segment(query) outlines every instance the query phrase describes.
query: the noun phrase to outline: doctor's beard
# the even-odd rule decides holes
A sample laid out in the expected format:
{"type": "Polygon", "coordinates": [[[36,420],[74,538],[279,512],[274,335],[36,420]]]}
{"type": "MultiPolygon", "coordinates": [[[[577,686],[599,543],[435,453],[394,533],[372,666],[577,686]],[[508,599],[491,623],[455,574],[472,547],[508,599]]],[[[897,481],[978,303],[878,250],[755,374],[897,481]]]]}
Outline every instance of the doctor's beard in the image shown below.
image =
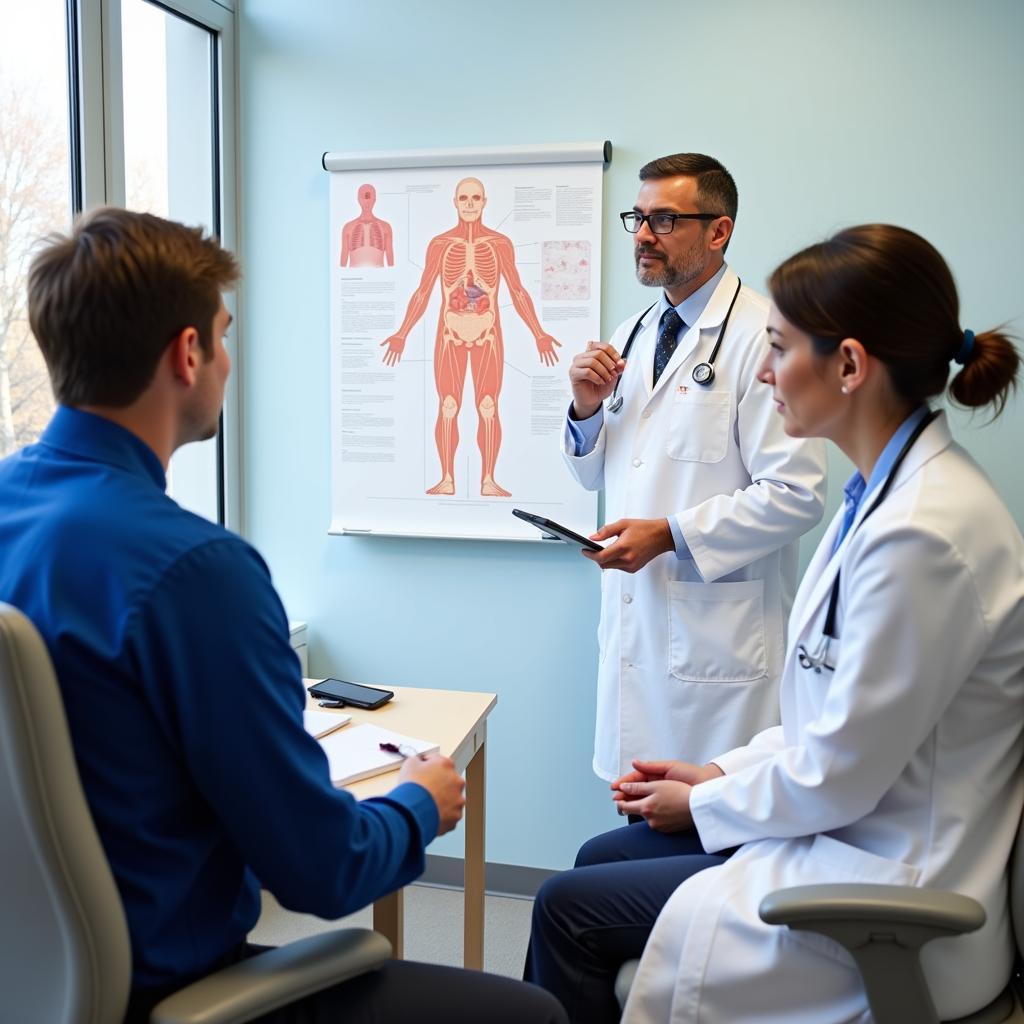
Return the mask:
{"type": "Polygon", "coordinates": [[[634,247],[634,256],[637,278],[640,283],[646,286],[669,288],[688,283],[698,278],[706,270],[709,254],[701,238],[695,244],[670,261],[663,252],[638,244],[634,247]],[[663,261],[663,267],[642,270],[639,263],[641,255],[663,261]]]}

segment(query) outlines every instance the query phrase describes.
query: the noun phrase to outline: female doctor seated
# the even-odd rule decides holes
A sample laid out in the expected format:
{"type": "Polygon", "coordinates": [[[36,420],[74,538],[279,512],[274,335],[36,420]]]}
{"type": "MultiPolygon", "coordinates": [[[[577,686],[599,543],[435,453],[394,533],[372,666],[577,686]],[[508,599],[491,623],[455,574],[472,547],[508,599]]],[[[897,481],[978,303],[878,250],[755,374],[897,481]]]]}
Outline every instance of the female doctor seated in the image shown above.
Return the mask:
{"type": "Polygon", "coordinates": [[[962,330],[954,281],[940,254],[923,238],[895,226],[853,227],[788,259],[772,274],[768,353],[760,371],[790,435],[831,439],[856,466],[840,508],[805,574],[792,610],[781,694],[781,723],[702,767],[680,762],[635,763],[635,771],[611,785],[620,810],[647,820],[597,837],[582,848],[575,869],[549,880],[537,898],[526,977],[554,991],[575,1021],[599,1022],[619,1019],[611,988],[619,964],[644,953],[622,1020],[682,1024],[822,1024],[871,1021],[859,977],[847,953],[825,937],[767,925],[757,916],[760,899],[775,889],[794,885],[858,881],[940,887],[971,895],[987,908],[987,923],[974,934],[932,942],[923,953],[925,971],[941,1020],[967,1015],[997,995],[1009,973],[1013,949],[1006,907],[1007,863],[1024,799],[1024,540],[983,471],[952,438],[946,417],[927,404],[946,389],[951,361],[958,364],[948,391],[959,405],[1001,410],[1016,381],[1019,357],[1003,333],[962,330]]]}

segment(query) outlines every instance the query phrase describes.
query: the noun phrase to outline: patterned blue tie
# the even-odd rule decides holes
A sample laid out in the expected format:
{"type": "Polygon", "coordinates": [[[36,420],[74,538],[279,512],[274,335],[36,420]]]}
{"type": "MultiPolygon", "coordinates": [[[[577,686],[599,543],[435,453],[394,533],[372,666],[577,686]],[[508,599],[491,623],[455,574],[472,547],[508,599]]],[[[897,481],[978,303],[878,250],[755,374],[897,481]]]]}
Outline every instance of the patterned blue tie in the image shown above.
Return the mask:
{"type": "Polygon", "coordinates": [[[662,315],[660,331],[657,341],[654,359],[653,383],[655,386],[676,348],[680,330],[683,326],[683,322],[675,309],[671,307],[662,315]]]}

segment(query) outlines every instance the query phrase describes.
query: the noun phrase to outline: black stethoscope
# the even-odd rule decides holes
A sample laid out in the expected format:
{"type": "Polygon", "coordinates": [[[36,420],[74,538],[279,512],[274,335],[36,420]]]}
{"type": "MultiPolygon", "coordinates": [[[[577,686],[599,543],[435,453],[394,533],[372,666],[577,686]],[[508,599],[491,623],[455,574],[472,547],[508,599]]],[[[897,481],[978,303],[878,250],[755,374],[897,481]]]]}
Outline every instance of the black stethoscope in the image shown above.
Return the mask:
{"type": "MultiPolygon", "coordinates": [[[[831,591],[829,603],[821,639],[814,654],[809,653],[804,645],[800,644],[797,649],[797,656],[800,667],[820,674],[822,670],[835,671],[835,665],[828,662],[829,650],[832,640],[837,640],[836,623],[837,606],[840,588],[840,570],[837,570],[831,591]]],[[[858,527],[876,510],[890,490],[900,466],[911,449],[926,428],[939,414],[939,410],[933,410],[921,420],[899,452],[875,500],[859,522],[858,527]]]]}
{"type": "MultiPolygon", "coordinates": [[[[694,382],[705,387],[710,385],[714,378],[714,363],[718,354],[726,328],[742,285],[738,278],[737,286],[718,333],[714,347],[708,360],[700,363],[694,367],[691,375],[694,382]]],[[[644,320],[657,303],[653,303],[634,324],[621,354],[621,359],[626,360],[636,337],[641,329],[644,320]]],[[[618,414],[624,403],[624,398],[617,394],[621,375],[616,381],[607,407],[609,412],[618,414]]]]}

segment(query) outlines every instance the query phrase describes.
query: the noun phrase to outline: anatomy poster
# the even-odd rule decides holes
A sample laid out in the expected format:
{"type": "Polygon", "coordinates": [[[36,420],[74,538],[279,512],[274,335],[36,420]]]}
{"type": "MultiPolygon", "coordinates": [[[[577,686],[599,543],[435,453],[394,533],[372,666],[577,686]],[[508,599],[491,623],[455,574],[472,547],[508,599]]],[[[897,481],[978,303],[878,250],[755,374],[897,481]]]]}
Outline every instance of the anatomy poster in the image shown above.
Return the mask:
{"type": "Polygon", "coordinates": [[[402,166],[346,166],[331,173],[332,532],[538,540],[540,533],[510,514],[518,506],[589,534],[596,526],[596,494],[585,492],[572,480],[561,458],[560,440],[570,396],[568,362],[589,340],[599,338],[602,161],[579,160],[402,166]]]}

